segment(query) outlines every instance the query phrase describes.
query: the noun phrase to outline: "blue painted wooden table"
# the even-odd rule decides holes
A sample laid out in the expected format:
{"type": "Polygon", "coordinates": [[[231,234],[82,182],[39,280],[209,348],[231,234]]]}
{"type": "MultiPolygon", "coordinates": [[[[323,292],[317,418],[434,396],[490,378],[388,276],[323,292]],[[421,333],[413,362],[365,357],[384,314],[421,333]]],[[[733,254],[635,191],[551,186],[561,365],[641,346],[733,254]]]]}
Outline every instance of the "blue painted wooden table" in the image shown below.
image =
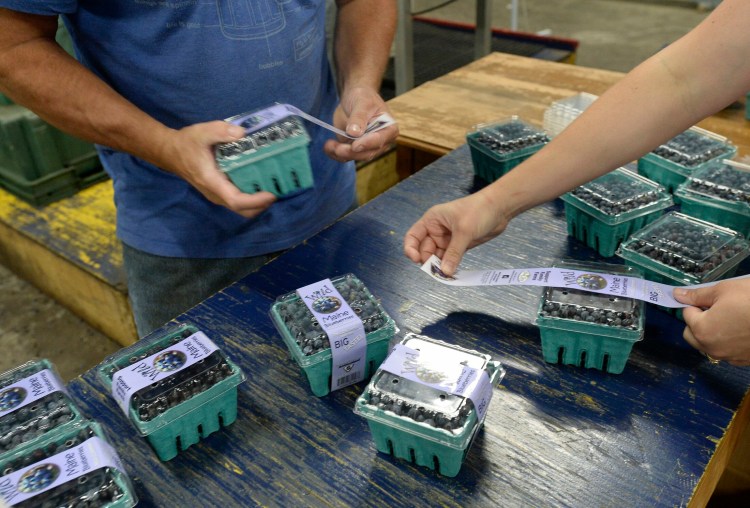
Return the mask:
{"type": "MultiPolygon", "coordinates": [[[[238,421],[163,463],[121,414],[92,371],[70,382],[70,390],[88,415],[104,423],[135,484],[142,506],[578,506],[676,506],[705,504],[726,461],[739,425],[747,424],[749,411],[741,403],[750,381],[750,370],[710,363],[681,339],[682,323],[657,308],[648,308],[646,338],[635,345],[623,375],[611,375],[595,370],[544,363],[538,330],[533,323],[540,288],[508,287],[455,288],[435,283],[402,255],[402,238],[407,229],[430,205],[464,195],[476,188],[468,149],[464,145],[254,273],[200,304],[178,319],[201,327],[249,377],[240,387],[238,421]],[[375,451],[366,421],[351,411],[363,383],[319,399],[311,394],[303,372],[296,366],[267,314],[276,297],[315,281],[351,272],[361,278],[403,331],[413,331],[492,354],[504,363],[508,373],[493,397],[483,430],[475,441],[458,476],[450,479],[375,451]]],[[[560,200],[529,211],[513,222],[504,235],[467,253],[462,266],[467,269],[549,266],[559,258],[598,259],[597,254],[568,236],[560,200]]]]}

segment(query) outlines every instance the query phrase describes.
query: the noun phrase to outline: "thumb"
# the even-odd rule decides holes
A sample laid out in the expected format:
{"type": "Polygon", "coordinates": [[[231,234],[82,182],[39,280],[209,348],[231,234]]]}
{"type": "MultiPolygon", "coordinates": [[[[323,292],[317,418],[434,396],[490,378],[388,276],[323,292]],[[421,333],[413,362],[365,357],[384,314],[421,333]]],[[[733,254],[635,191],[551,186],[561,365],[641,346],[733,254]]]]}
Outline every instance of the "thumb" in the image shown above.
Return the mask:
{"type": "Polygon", "coordinates": [[[215,144],[235,141],[242,138],[245,134],[245,129],[241,126],[222,121],[215,121],[206,123],[202,133],[204,137],[205,142],[209,144],[215,144]]]}
{"type": "Polygon", "coordinates": [[[465,235],[458,235],[454,233],[446,249],[441,261],[441,270],[447,275],[452,276],[455,272],[470,242],[469,236],[465,235]]]}
{"type": "Polygon", "coordinates": [[[712,306],[716,298],[716,293],[715,286],[709,286],[707,287],[699,288],[695,289],[677,288],[674,290],[673,295],[678,302],[701,308],[708,308],[712,306]]]}

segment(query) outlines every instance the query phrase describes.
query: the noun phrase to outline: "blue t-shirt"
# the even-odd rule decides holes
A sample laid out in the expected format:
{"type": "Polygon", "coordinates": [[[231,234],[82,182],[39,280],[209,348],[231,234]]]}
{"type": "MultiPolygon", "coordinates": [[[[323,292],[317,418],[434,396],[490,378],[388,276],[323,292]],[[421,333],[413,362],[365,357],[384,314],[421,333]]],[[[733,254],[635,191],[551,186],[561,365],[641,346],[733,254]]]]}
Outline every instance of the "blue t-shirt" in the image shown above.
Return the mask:
{"type": "MultiPolygon", "coordinates": [[[[288,103],[330,123],[338,99],[326,53],[325,26],[325,0],[78,0],[47,0],[41,3],[24,0],[0,0],[0,6],[35,14],[62,15],[80,61],[131,102],[169,127],[178,128],[195,123],[221,119],[277,103],[288,103]]],[[[306,122],[312,140],[309,149],[314,176],[314,188],[278,202],[255,219],[248,219],[210,202],[185,181],[132,156],[99,146],[101,161],[114,182],[118,237],[132,247],[160,256],[217,258],[253,256],[293,246],[330,224],[350,207],[355,199],[354,163],[340,164],[328,158],[321,149],[331,133],[306,122]]]]}

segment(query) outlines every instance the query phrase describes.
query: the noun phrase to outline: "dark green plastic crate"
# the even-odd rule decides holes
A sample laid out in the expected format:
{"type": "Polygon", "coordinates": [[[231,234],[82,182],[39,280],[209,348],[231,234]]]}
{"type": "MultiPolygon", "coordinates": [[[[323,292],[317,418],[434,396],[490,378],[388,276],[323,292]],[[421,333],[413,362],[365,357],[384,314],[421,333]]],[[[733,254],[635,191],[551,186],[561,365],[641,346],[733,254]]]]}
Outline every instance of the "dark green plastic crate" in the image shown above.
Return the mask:
{"type": "MultiPolygon", "coordinates": [[[[303,370],[307,378],[312,391],[316,396],[321,397],[330,394],[332,370],[332,356],[331,349],[327,346],[321,350],[305,353],[291,329],[295,325],[294,321],[290,324],[283,318],[284,308],[290,305],[305,305],[294,291],[277,298],[270,311],[271,319],[288,348],[293,359],[303,370]]],[[[340,292],[342,285],[350,281],[354,283],[361,284],[367,301],[374,305],[375,311],[371,317],[381,321],[382,325],[366,333],[367,350],[366,354],[364,379],[369,379],[388,354],[389,342],[393,337],[397,330],[395,323],[382,306],[372,295],[367,287],[353,274],[347,274],[330,280],[340,292]]],[[[305,308],[305,318],[312,318],[312,314],[305,308]]],[[[346,301],[351,306],[356,306],[356,302],[346,301]]]]}
{"type": "Polygon", "coordinates": [[[638,160],[638,172],[648,178],[662,184],[671,194],[693,172],[716,160],[731,159],[737,153],[737,148],[727,139],[714,133],[699,128],[693,127],[661,145],[638,160]]]}
{"type": "MultiPolygon", "coordinates": [[[[470,399],[445,392],[426,386],[379,369],[355,404],[354,411],[367,420],[375,446],[378,451],[435,471],[444,476],[453,477],[457,475],[474,440],[483,425],[470,399]],[[441,414],[442,418],[457,418],[458,424],[449,428],[440,427],[425,420],[421,421],[393,409],[393,405],[375,404],[372,397],[377,394],[379,398],[385,395],[416,408],[425,409],[441,414]]],[[[462,360],[469,366],[486,372],[493,387],[498,385],[505,373],[501,364],[485,354],[415,334],[407,334],[400,343],[424,351],[425,346],[444,350],[446,355],[457,363],[462,360]],[[419,345],[414,347],[414,341],[418,341],[419,345]]]]}
{"type": "MultiPolygon", "coordinates": [[[[185,400],[163,411],[153,419],[147,420],[141,417],[131,401],[128,416],[140,434],[146,438],[162,461],[170,460],[182,451],[224,426],[228,426],[236,420],[238,391],[237,386],[246,378],[241,370],[218,350],[219,361],[226,362],[231,369],[230,375],[202,391],[193,394],[185,400]]],[[[195,326],[184,324],[164,331],[158,331],[107,358],[98,368],[99,377],[110,392],[112,387],[112,377],[115,372],[141,359],[149,356],[199,331],[195,326]]],[[[180,381],[175,387],[185,388],[197,375],[192,378],[180,381]]]]}
{"type": "Polygon", "coordinates": [[[488,182],[493,182],[541,149],[549,140],[547,134],[514,116],[507,120],[490,124],[483,124],[475,126],[473,131],[465,135],[469,146],[475,174],[488,182]]]}
{"type": "Polygon", "coordinates": [[[722,162],[718,161],[693,173],[675,192],[675,199],[680,205],[680,210],[686,214],[739,232],[747,238],[750,234],[750,167],[733,161],[722,162]]]}
{"type": "Polygon", "coordinates": [[[605,257],[614,256],[617,248],[630,234],[658,218],[664,210],[673,204],[671,196],[658,184],[623,168],[619,168],[614,171],[585,184],[561,197],[565,204],[565,209],[568,234],[592,248],[605,257]]]}
{"type": "MultiPolygon", "coordinates": [[[[602,370],[615,374],[623,373],[634,343],[642,339],[645,328],[644,301],[571,288],[546,287],[543,291],[538,308],[536,323],[540,331],[543,357],[547,363],[558,363],[602,370]]],[[[578,263],[569,262],[556,265],[557,267],[597,273],[619,274],[630,277],[642,277],[641,272],[636,268],[605,263],[578,263]]]]}

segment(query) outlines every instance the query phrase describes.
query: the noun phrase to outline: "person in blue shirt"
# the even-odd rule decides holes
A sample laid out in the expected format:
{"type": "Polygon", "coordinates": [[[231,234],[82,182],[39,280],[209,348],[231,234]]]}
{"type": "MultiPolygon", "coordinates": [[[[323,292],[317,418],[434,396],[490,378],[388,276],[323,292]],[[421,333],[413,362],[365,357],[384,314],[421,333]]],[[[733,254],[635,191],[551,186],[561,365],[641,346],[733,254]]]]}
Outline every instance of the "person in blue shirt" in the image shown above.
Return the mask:
{"type": "Polygon", "coordinates": [[[271,256],[310,237],[356,205],[354,161],[374,159],[397,137],[397,126],[362,135],[368,121],[389,110],[378,93],[396,28],[396,0],[336,0],[334,47],[336,79],[331,71],[326,50],[326,0],[251,0],[184,2],[137,0],[51,0],[43,2],[0,0],[0,91],[56,127],[97,144],[99,156],[114,185],[118,236],[122,241],[129,293],[138,330],[141,336],[268,261],[271,256]],[[325,130],[307,123],[315,187],[283,200],[268,192],[243,193],[217,168],[213,146],[241,138],[244,130],[221,120],[276,103],[288,103],[345,131],[356,140],[339,139],[325,130]],[[77,58],[72,58],[54,42],[60,18],[72,38],[77,58]]]}
{"type": "MultiPolygon", "coordinates": [[[[404,253],[413,261],[423,264],[433,253],[442,259],[441,268],[447,276],[453,275],[467,249],[483,243],[502,233],[512,218],[537,205],[553,199],[585,183],[640,157],[703,119],[727,106],[750,90],[750,2],[742,0],[724,0],[703,22],[690,32],[637,67],[599,98],[578,118],[541,150],[496,181],[474,194],[429,208],[404,236],[404,253]]],[[[750,365],[750,278],[721,282],[709,288],[674,290],[676,299],[691,306],[683,310],[685,340],[712,360],[723,360],[735,365],[750,365]]]]}

